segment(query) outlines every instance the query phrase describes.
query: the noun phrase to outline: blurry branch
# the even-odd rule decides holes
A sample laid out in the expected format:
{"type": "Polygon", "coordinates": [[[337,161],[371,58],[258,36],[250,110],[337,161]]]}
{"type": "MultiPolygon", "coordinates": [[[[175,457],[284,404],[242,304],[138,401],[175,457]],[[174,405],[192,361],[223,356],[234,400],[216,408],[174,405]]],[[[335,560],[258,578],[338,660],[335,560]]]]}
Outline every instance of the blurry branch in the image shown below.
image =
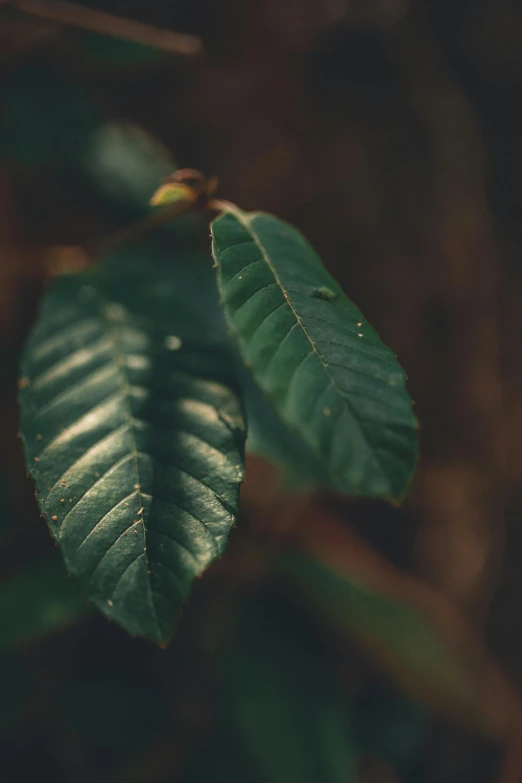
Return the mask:
{"type": "Polygon", "coordinates": [[[312,495],[296,496],[282,491],[277,471],[266,462],[250,455],[247,464],[247,479],[242,492],[242,502],[248,513],[252,529],[258,537],[280,541],[279,561],[276,567],[288,587],[315,613],[322,624],[361,647],[376,666],[415,699],[499,742],[504,749],[502,771],[496,783],[519,783],[522,779],[522,704],[513,689],[461,613],[437,591],[409,574],[396,568],[350,528],[346,520],[312,495]]]}
{"type": "Polygon", "coordinates": [[[129,226],[118,230],[107,236],[88,243],[84,246],[80,245],[51,245],[46,250],[44,264],[46,277],[51,279],[59,275],[82,271],[87,268],[100,256],[119,249],[123,245],[133,242],[167,224],[187,211],[190,206],[188,202],[179,202],[164,207],[152,213],[140,221],[129,226]]]}
{"type": "Polygon", "coordinates": [[[175,54],[190,57],[200,56],[203,52],[203,44],[198,36],[180,33],[124,18],[101,11],[61,0],[0,0],[0,5],[9,5],[24,13],[43,18],[67,26],[72,26],[110,36],[121,38],[175,54]]]}
{"type": "MultiPolygon", "coordinates": [[[[460,613],[441,595],[427,585],[393,566],[350,529],[344,520],[315,503],[303,514],[290,539],[295,549],[312,557],[316,563],[337,576],[335,591],[342,590],[342,579],[347,587],[347,600],[337,617],[333,597],[327,593],[327,604],[316,591],[313,598],[322,618],[332,620],[339,630],[358,640],[377,664],[414,697],[457,718],[464,719],[500,742],[504,748],[503,763],[497,783],[519,783],[522,777],[522,705],[509,683],[460,613]],[[359,621],[355,623],[349,597],[354,590],[365,598],[355,611],[363,613],[359,621]],[[378,607],[375,616],[371,617],[371,606],[378,607]]],[[[301,582],[305,595],[310,594],[310,583],[301,582]]]]}
{"type": "Polygon", "coordinates": [[[192,205],[192,203],[180,201],[153,212],[142,220],[136,223],[115,232],[109,236],[89,246],[88,249],[93,255],[100,255],[106,252],[111,251],[123,245],[137,240],[149,233],[169,223],[175,218],[188,211],[192,205]]]}
{"type": "Polygon", "coordinates": [[[207,178],[200,172],[193,169],[179,169],[166,178],[165,182],[156,192],[150,201],[150,205],[158,208],[142,220],[130,226],[119,230],[98,242],[91,245],[88,249],[93,255],[99,255],[105,252],[110,251],[122,245],[136,240],[162,226],[166,225],[176,218],[191,209],[202,210],[208,207],[212,208],[209,197],[214,191],[217,185],[217,179],[213,177],[207,178]]]}

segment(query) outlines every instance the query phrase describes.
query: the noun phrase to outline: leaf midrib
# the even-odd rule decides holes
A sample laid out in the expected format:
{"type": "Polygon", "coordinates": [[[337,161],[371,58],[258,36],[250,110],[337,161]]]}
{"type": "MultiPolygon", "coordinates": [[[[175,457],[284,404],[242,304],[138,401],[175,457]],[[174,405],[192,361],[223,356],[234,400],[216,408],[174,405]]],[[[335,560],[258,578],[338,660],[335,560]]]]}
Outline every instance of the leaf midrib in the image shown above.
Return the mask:
{"type": "MultiPolygon", "coordinates": [[[[132,411],[129,379],[127,373],[127,366],[124,352],[120,345],[118,334],[118,327],[107,314],[106,310],[107,300],[100,294],[100,304],[99,309],[100,317],[105,326],[117,369],[118,384],[120,388],[124,407],[124,416],[127,421],[129,436],[131,440],[131,451],[139,509],[143,509],[143,499],[141,488],[137,443],[135,435],[135,420],[132,411]]],[[[154,595],[149,577],[147,581],[149,586],[151,606],[154,614],[154,619],[159,636],[163,639],[163,633],[153,596],[154,595]]],[[[147,573],[150,573],[149,561],[147,549],[147,534],[143,512],[140,514],[143,527],[144,549],[144,555],[147,573]]]]}
{"type": "Polygon", "coordinates": [[[341,399],[345,409],[350,413],[356,422],[363,438],[375,462],[390,485],[390,490],[393,492],[392,482],[380,459],[369,441],[366,433],[353,407],[350,402],[343,393],[336,380],[329,370],[328,365],[323,359],[314,342],[289,298],[288,294],[267,254],[261,241],[251,224],[250,220],[244,217],[243,213],[239,210],[228,210],[251,235],[254,242],[258,248],[262,257],[272,274],[295,318],[307,339],[313,351],[319,360],[333,387],[341,399]]]}

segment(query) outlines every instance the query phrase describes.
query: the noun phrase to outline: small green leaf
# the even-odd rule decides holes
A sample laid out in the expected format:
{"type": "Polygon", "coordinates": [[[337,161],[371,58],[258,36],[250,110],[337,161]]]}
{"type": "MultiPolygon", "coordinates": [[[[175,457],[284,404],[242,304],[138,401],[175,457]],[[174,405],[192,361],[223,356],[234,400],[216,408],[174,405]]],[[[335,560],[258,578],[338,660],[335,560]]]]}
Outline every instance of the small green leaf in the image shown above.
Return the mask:
{"type": "Polygon", "coordinates": [[[297,608],[288,604],[277,595],[266,599],[255,599],[248,602],[237,628],[225,650],[223,671],[220,675],[225,716],[230,727],[238,733],[238,743],[251,757],[254,769],[260,773],[260,779],[269,783],[353,783],[356,779],[356,760],[353,743],[350,711],[340,695],[339,686],[317,643],[317,638],[297,608]]]}
{"type": "Polygon", "coordinates": [[[188,204],[193,204],[196,200],[197,196],[193,190],[182,183],[169,183],[161,186],[155,193],[150,200],[150,206],[162,206],[180,202],[184,202],[188,204]]]}
{"type": "Polygon", "coordinates": [[[88,176],[102,191],[117,202],[138,208],[144,211],[149,211],[149,201],[157,187],[157,183],[165,178],[176,167],[167,149],[156,139],[139,126],[129,122],[119,121],[111,121],[98,125],[90,135],[87,148],[83,160],[83,165],[88,176]]]}
{"type": "Polygon", "coordinates": [[[244,360],[284,421],[299,433],[326,465],[333,484],[338,490],[396,500],[403,496],[413,473],[417,451],[417,425],[405,384],[405,375],[391,350],[385,346],[354,304],[347,299],[339,286],[327,272],[316,253],[296,229],[274,217],[263,213],[246,213],[235,209],[216,218],[212,223],[213,251],[218,268],[218,282],[228,324],[237,341],[244,360]]]}
{"type": "Polygon", "coordinates": [[[192,581],[225,549],[228,536],[236,521],[239,487],[243,477],[244,424],[228,354],[210,337],[196,294],[173,267],[166,267],[130,253],[85,274],[61,277],[47,294],[39,319],[25,350],[21,396],[21,428],[28,467],[37,485],[39,505],[63,553],[68,569],[79,578],[87,597],[108,617],[130,632],[165,644],[171,636],[192,581]]]}

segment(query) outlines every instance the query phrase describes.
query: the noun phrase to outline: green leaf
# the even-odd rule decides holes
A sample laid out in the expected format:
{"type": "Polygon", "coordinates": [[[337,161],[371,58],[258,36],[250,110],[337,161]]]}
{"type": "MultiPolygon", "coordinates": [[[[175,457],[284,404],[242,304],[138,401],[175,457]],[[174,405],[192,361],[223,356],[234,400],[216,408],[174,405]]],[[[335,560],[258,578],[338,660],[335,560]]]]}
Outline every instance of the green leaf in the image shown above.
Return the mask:
{"type": "Polygon", "coordinates": [[[246,445],[247,452],[261,457],[275,465],[280,470],[282,483],[287,490],[294,492],[308,491],[315,486],[328,483],[328,476],[324,465],[304,441],[284,424],[262,392],[253,380],[249,371],[242,366],[240,373],[248,424],[248,435],[246,445]]]}
{"type": "Polygon", "coordinates": [[[28,467],[37,485],[39,505],[63,553],[68,569],[80,579],[86,596],[108,617],[134,634],[146,636],[163,645],[170,638],[192,581],[225,549],[228,536],[236,521],[239,487],[243,477],[244,424],[228,356],[219,343],[212,343],[196,293],[175,270],[150,261],[154,248],[105,263],[87,274],[61,277],[47,294],[41,314],[24,353],[21,399],[21,427],[28,467]]]}
{"type": "Polygon", "coordinates": [[[160,187],[153,196],[150,201],[150,206],[160,206],[172,204],[179,202],[183,202],[189,204],[194,204],[197,199],[196,193],[190,188],[182,183],[168,183],[160,187]]]}
{"type": "Polygon", "coordinates": [[[277,595],[249,601],[237,628],[225,650],[223,668],[220,675],[225,719],[238,735],[238,744],[247,751],[260,775],[260,779],[268,783],[349,783],[356,780],[356,761],[354,753],[350,712],[339,692],[339,687],[328,663],[323,657],[313,628],[309,627],[297,608],[288,604],[277,595]]]}
{"type": "Polygon", "coordinates": [[[88,607],[75,582],[67,574],[61,561],[56,557],[51,557],[41,563],[27,565],[12,576],[0,583],[0,650],[4,650],[33,640],[66,627],[86,614],[88,607]]]}
{"type": "Polygon", "coordinates": [[[110,121],[99,125],[91,133],[83,160],[83,165],[87,174],[103,193],[121,203],[149,212],[149,201],[162,180],[176,168],[175,164],[166,148],[156,139],[139,126],[129,122],[110,121]]]}
{"type": "Polygon", "coordinates": [[[383,344],[374,330],[325,269],[316,253],[296,229],[274,217],[263,213],[246,213],[234,208],[212,222],[213,251],[218,269],[218,282],[229,327],[237,340],[244,360],[284,421],[297,431],[326,465],[333,485],[339,490],[371,496],[398,499],[403,495],[414,470],[417,448],[417,424],[405,386],[405,376],[392,351],[383,344]]]}

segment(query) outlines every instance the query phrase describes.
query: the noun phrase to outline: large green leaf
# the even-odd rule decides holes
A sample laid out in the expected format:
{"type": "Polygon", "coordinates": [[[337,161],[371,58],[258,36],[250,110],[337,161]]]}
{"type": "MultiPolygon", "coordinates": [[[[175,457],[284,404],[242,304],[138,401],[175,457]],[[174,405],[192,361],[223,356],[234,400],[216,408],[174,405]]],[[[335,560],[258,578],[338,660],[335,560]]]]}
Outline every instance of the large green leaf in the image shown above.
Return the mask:
{"type": "Polygon", "coordinates": [[[248,601],[238,624],[224,650],[223,663],[219,675],[222,692],[222,707],[227,726],[237,734],[237,743],[250,756],[261,781],[272,783],[349,783],[356,780],[356,755],[353,744],[350,710],[340,694],[340,688],[318,644],[315,629],[309,626],[299,609],[276,595],[248,601]]]}
{"type": "Polygon", "coordinates": [[[72,573],[79,577],[87,597],[106,615],[131,632],[165,644],[175,627],[181,604],[189,592],[191,582],[223,551],[236,518],[239,488],[243,474],[244,423],[227,352],[211,340],[195,292],[176,269],[149,263],[147,256],[128,257],[104,264],[89,273],[59,278],[48,294],[24,354],[21,399],[21,426],[28,466],[37,486],[39,505],[72,573]]]}
{"type": "Polygon", "coordinates": [[[244,360],[284,421],[297,430],[326,464],[334,486],[342,491],[395,499],[403,495],[414,470],[417,448],[417,424],[405,386],[405,376],[392,351],[385,346],[354,304],[347,299],[339,286],[326,271],[316,253],[296,229],[274,217],[263,213],[246,213],[234,208],[212,222],[213,252],[218,268],[218,281],[229,327],[237,339],[244,360]]]}

